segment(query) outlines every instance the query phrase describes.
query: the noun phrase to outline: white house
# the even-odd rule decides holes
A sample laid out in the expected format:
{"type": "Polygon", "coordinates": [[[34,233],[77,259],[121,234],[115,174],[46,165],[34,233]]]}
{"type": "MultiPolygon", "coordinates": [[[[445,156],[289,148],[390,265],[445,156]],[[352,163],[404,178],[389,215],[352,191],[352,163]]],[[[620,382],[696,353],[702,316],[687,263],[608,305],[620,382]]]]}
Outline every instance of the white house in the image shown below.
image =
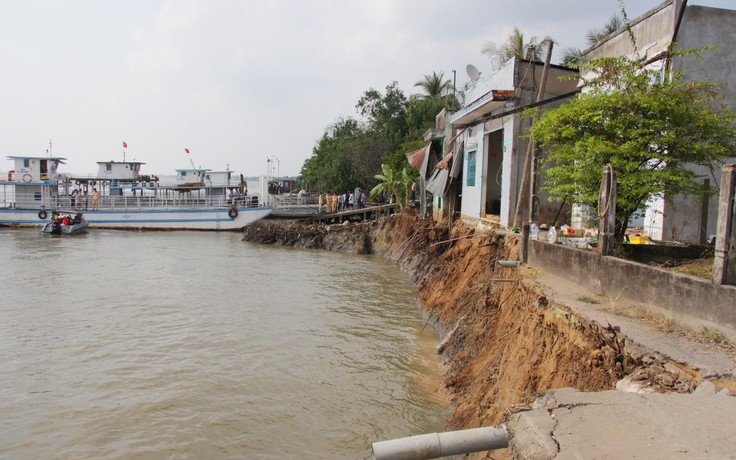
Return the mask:
{"type": "MultiPolygon", "coordinates": [[[[473,81],[465,99],[465,106],[460,110],[447,116],[446,122],[451,128],[454,144],[449,146],[451,139],[444,138],[448,148],[454,148],[452,162],[462,161],[461,207],[460,212],[464,219],[476,219],[496,216],[501,226],[511,227],[519,196],[528,141],[526,137],[531,121],[520,114],[524,109],[533,106],[542,80],[543,64],[513,58],[498,70],[473,81]]],[[[545,92],[538,107],[544,109],[558,106],[577,93],[577,70],[550,64],[545,92]]],[[[533,213],[535,220],[550,221],[559,209],[559,204],[549,203],[544,194],[539,193],[540,179],[534,174],[535,203],[533,213]]],[[[527,221],[529,203],[525,201],[520,204],[525,211],[524,216],[527,221]]]]}

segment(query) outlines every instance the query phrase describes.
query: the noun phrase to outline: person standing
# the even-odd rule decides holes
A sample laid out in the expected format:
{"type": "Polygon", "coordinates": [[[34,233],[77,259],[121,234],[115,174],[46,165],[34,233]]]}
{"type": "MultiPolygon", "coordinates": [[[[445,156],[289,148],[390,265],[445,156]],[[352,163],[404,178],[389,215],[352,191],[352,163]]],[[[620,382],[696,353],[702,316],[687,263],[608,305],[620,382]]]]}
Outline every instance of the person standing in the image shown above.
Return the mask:
{"type": "Polygon", "coordinates": [[[318,213],[322,214],[323,202],[323,194],[320,192],[318,192],[318,213]]]}
{"type": "Polygon", "coordinates": [[[332,212],[334,213],[338,212],[338,208],[339,198],[337,193],[336,193],[332,195],[332,212]]]}
{"type": "Polygon", "coordinates": [[[89,197],[87,191],[87,189],[85,188],[82,193],[82,202],[81,204],[84,210],[87,210],[88,206],[88,201],[89,197]]]}
{"type": "Polygon", "coordinates": [[[339,196],[338,194],[338,212],[343,212],[345,207],[345,196],[344,194],[340,194],[339,196]]]}
{"type": "Polygon", "coordinates": [[[92,198],[92,209],[95,210],[99,210],[100,194],[96,188],[93,189],[92,198]]]}
{"type": "Polygon", "coordinates": [[[348,207],[351,212],[354,208],[355,202],[355,197],[354,193],[350,192],[348,198],[348,207]]]}
{"type": "Polygon", "coordinates": [[[361,209],[365,208],[365,194],[361,189],[360,193],[359,202],[359,209],[361,209]]]}
{"type": "Polygon", "coordinates": [[[79,195],[79,190],[76,188],[75,187],[71,193],[71,207],[74,209],[76,209],[77,205],[77,199],[79,195]]]}

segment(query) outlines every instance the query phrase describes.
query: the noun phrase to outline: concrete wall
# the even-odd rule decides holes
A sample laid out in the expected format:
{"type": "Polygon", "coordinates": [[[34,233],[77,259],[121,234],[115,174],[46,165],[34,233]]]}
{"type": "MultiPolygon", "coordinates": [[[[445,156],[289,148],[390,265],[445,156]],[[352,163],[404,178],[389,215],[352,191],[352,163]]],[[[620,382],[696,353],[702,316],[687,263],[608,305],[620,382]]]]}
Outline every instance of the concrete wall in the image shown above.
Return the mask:
{"type": "Polygon", "coordinates": [[[613,34],[600,43],[586,50],[586,59],[592,60],[603,57],[614,56],[627,56],[638,59],[647,59],[665,51],[669,47],[675,24],[675,4],[674,0],[668,0],[655,7],[632,21],[631,30],[636,38],[636,50],[632,42],[628,31],[624,28],[613,34]]]}
{"type": "Polygon", "coordinates": [[[528,264],[574,282],[618,300],[624,299],[640,303],[648,304],[666,310],[679,323],[697,330],[702,325],[716,328],[733,337],[736,330],[736,286],[717,285],[708,280],[668,271],[638,263],[612,257],[601,257],[591,252],[560,245],[553,245],[540,241],[532,240],[529,245],[528,264]]]}

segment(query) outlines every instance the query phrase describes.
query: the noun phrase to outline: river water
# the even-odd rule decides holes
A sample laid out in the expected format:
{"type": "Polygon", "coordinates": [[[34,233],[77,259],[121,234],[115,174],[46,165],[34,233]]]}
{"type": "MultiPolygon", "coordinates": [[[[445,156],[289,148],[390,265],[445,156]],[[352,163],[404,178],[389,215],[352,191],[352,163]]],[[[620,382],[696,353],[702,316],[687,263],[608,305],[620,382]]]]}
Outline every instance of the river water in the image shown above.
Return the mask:
{"type": "Polygon", "coordinates": [[[441,382],[441,370],[434,350],[438,339],[424,324],[415,301],[415,292],[404,273],[380,258],[254,245],[242,242],[236,233],[94,231],[76,236],[42,235],[38,229],[0,229],[0,458],[157,458],[370,458],[370,442],[441,430],[447,417],[447,403],[434,394],[441,382]]]}

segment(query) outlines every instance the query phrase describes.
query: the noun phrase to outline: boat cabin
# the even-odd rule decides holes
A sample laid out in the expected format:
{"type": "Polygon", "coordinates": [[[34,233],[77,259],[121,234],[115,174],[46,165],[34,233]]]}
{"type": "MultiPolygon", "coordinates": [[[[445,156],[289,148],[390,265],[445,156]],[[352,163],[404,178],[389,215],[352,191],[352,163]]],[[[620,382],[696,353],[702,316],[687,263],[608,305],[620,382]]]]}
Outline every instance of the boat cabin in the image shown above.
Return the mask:
{"type": "Polygon", "coordinates": [[[226,170],[228,171],[209,171],[205,174],[204,179],[205,184],[209,187],[227,187],[230,183],[231,175],[232,171],[226,170]]]}
{"type": "Polygon", "coordinates": [[[14,206],[21,209],[39,209],[50,206],[58,201],[59,189],[59,184],[65,178],[58,173],[58,164],[63,164],[66,158],[56,157],[9,156],[8,160],[14,161],[14,168],[8,173],[8,182],[15,184],[14,197],[14,206]]]}
{"type": "Polygon", "coordinates": [[[141,165],[146,164],[141,162],[122,162],[110,161],[108,162],[97,162],[98,168],[97,178],[101,179],[131,181],[135,181],[140,179],[140,173],[141,165]]]}
{"type": "Polygon", "coordinates": [[[194,185],[204,185],[205,180],[205,176],[211,169],[193,168],[195,169],[176,169],[177,174],[176,179],[176,183],[181,186],[194,185]]]}

